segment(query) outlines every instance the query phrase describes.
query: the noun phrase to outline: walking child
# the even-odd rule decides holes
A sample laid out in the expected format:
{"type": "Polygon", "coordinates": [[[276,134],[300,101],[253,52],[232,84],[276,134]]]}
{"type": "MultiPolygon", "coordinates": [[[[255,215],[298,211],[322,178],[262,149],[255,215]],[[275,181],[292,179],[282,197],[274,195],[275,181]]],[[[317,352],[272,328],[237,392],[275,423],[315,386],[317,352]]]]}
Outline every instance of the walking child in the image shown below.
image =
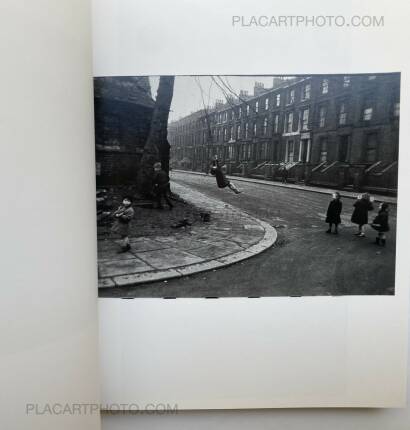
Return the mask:
{"type": "Polygon", "coordinates": [[[154,165],[154,181],[153,179],[154,187],[154,194],[156,198],[157,204],[157,209],[163,209],[162,198],[164,198],[170,210],[174,207],[170,200],[168,194],[169,190],[170,180],[168,175],[162,168],[161,162],[156,162],[154,165]]]}
{"type": "Polygon", "coordinates": [[[341,222],[341,217],[340,217],[342,209],[342,203],[340,197],[340,193],[335,191],[332,195],[332,199],[329,204],[327,211],[326,217],[326,221],[329,225],[329,229],[325,232],[329,234],[332,233],[332,227],[334,224],[334,234],[338,235],[338,226],[341,222]]]}
{"type": "Polygon", "coordinates": [[[215,176],[218,187],[221,188],[229,187],[236,194],[238,194],[242,192],[230,181],[226,178],[226,166],[221,166],[217,157],[218,156],[215,156],[211,167],[211,174],[215,176]]]}
{"type": "Polygon", "coordinates": [[[118,252],[120,253],[129,251],[131,248],[129,241],[129,225],[134,216],[134,210],[132,207],[132,197],[126,196],[119,207],[113,214],[115,220],[111,228],[111,232],[120,235],[121,239],[121,248],[118,252]]]}
{"type": "Polygon", "coordinates": [[[368,212],[374,209],[372,203],[375,200],[367,193],[362,194],[364,195],[359,195],[356,202],[354,204],[354,210],[351,219],[353,223],[358,225],[358,231],[354,234],[359,237],[365,237],[363,230],[364,225],[368,224],[368,212]]]}
{"type": "Polygon", "coordinates": [[[288,177],[289,173],[285,165],[283,165],[282,170],[282,183],[287,183],[288,181],[288,177]]]}
{"type": "Polygon", "coordinates": [[[387,245],[386,244],[386,234],[389,230],[389,211],[387,203],[380,203],[378,214],[372,222],[371,227],[378,231],[378,236],[376,237],[375,244],[383,246],[387,245]]]}

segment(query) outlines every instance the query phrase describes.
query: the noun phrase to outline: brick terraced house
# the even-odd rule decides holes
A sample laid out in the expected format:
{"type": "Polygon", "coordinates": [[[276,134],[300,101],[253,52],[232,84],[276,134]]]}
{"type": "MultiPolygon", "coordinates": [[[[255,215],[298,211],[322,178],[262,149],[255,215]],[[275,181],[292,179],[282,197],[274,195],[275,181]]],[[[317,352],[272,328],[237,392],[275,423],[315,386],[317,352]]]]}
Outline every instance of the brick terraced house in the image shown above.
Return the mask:
{"type": "Polygon", "coordinates": [[[168,135],[171,146],[171,167],[199,171],[207,171],[213,155],[217,154],[227,166],[229,174],[275,180],[280,180],[283,175],[283,169],[287,169],[287,181],[343,189],[348,189],[390,194],[396,194],[397,188],[400,101],[400,73],[383,74],[335,75],[320,75],[286,78],[273,78],[272,88],[266,88],[256,81],[252,97],[243,91],[224,102],[218,101],[211,109],[201,110],[169,124],[168,135]]]}

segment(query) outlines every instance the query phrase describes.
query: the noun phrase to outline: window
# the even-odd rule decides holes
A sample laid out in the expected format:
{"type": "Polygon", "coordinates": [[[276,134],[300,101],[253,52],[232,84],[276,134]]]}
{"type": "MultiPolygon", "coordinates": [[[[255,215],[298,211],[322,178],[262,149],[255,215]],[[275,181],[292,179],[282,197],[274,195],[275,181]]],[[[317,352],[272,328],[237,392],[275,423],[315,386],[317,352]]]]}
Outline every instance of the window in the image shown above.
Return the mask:
{"type": "Polygon", "coordinates": [[[288,104],[293,104],[295,100],[295,90],[290,90],[288,96],[288,104]]]}
{"type": "Polygon", "coordinates": [[[321,138],[320,141],[320,161],[322,162],[326,162],[327,160],[327,139],[325,138],[321,138]]]}
{"type": "Polygon", "coordinates": [[[241,160],[245,159],[246,147],[246,145],[244,144],[242,145],[241,146],[241,150],[240,154],[241,160]]]}
{"type": "Polygon", "coordinates": [[[344,76],[343,81],[343,86],[344,88],[348,88],[350,85],[350,76],[344,76]]]}
{"type": "Polygon", "coordinates": [[[293,125],[293,112],[289,112],[287,116],[286,127],[286,132],[290,133],[291,131],[292,133],[293,125]]]}
{"type": "Polygon", "coordinates": [[[279,107],[280,105],[280,101],[281,97],[280,94],[277,94],[276,97],[276,106],[279,107]]]}
{"type": "Polygon", "coordinates": [[[247,122],[245,125],[245,138],[248,139],[249,135],[249,125],[247,122]]]}
{"type": "Polygon", "coordinates": [[[345,125],[347,121],[347,115],[345,103],[341,103],[340,105],[339,112],[339,125],[345,125]]]}
{"type": "Polygon", "coordinates": [[[225,142],[228,138],[228,132],[227,128],[224,128],[223,131],[223,139],[225,142]]]}
{"type": "Polygon", "coordinates": [[[306,130],[308,129],[309,113],[309,109],[305,109],[303,110],[302,119],[302,130],[306,130]]]}
{"type": "Polygon", "coordinates": [[[372,107],[368,107],[363,110],[363,120],[366,121],[370,121],[372,118],[373,113],[373,109],[372,107]]]}
{"type": "Polygon", "coordinates": [[[265,136],[267,135],[267,131],[268,121],[266,117],[265,118],[263,124],[263,135],[265,136]]]}
{"type": "Polygon", "coordinates": [[[329,89],[329,80],[327,79],[323,79],[322,82],[321,86],[321,90],[322,94],[327,94],[329,89]]]}
{"type": "Polygon", "coordinates": [[[394,112],[393,112],[395,117],[399,117],[400,115],[400,103],[398,102],[396,103],[394,103],[394,112]]]}
{"type": "Polygon", "coordinates": [[[246,115],[249,116],[250,107],[248,104],[246,107],[246,115]]]}
{"type": "Polygon", "coordinates": [[[251,159],[252,152],[252,148],[251,144],[248,144],[247,147],[247,159],[251,159]]]}
{"type": "Polygon", "coordinates": [[[275,115],[274,124],[274,133],[278,133],[279,127],[279,115],[275,115]]]}
{"type": "Polygon", "coordinates": [[[259,110],[259,101],[256,101],[255,104],[255,112],[257,113],[259,110]]]}
{"type": "Polygon", "coordinates": [[[96,170],[96,175],[99,176],[101,175],[101,164],[100,162],[96,162],[95,164],[96,170]]]}
{"type": "Polygon", "coordinates": [[[319,127],[324,127],[326,122],[326,108],[323,106],[321,106],[319,112],[319,127]]]}
{"type": "Polygon", "coordinates": [[[223,119],[224,117],[224,122],[227,122],[227,112],[224,112],[224,116],[223,119]]]}
{"type": "Polygon", "coordinates": [[[268,96],[265,100],[265,110],[268,110],[269,108],[269,100],[268,96]]]}
{"type": "Polygon", "coordinates": [[[218,127],[217,132],[217,139],[215,140],[219,141],[220,139],[220,130],[218,127]]]}
{"type": "Polygon", "coordinates": [[[240,139],[241,135],[241,127],[242,126],[238,125],[236,131],[236,138],[237,140],[240,139]]]}
{"type": "Polygon", "coordinates": [[[229,159],[233,159],[234,157],[234,145],[230,145],[228,151],[228,153],[229,159]]]}
{"type": "Polygon", "coordinates": [[[263,159],[265,159],[266,161],[268,154],[268,145],[266,141],[264,144],[263,142],[262,149],[262,155],[263,159]]]}
{"type": "Polygon", "coordinates": [[[368,78],[368,80],[375,80],[376,79],[376,75],[370,75],[368,78]]]}
{"type": "Polygon", "coordinates": [[[233,139],[234,135],[234,130],[233,126],[231,126],[229,132],[229,139],[233,139]]]}
{"type": "Polygon", "coordinates": [[[303,98],[304,100],[309,99],[310,99],[311,85],[310,83],[309,83],[305,85],[303,91],[303,98]]]}
{"type": "Polygon", "coordinates": [[[240,107],[238,110],[238,118],[240,119],[242,115],[242,110],[240,107]]]}
{"type": "Polygon", "coordinates": [[[257,128],[257,126],[256,121],[253,125],[253,136],[256,136],[257,128]]]}

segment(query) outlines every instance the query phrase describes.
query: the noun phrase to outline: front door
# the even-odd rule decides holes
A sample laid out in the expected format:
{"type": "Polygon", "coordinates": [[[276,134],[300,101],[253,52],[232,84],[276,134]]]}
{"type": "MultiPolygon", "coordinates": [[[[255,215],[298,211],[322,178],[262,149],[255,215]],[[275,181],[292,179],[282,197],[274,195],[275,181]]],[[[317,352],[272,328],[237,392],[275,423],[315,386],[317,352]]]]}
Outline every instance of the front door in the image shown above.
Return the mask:
{"type": "Polygon", "coordinates": [[[304,163],[308,161],[308,145],[309,139],[302,139],[300,143],[301,147],[300,150],[300,161],[304,163]]]}
{"type": "Polygon", "coordinates": [[[349,140],[349,136],[347,135],[342,135],[344,136],[340,136],[338,152],[338,161],[343,162],[349,161],[348,160],[348,156],[349,140]]]}

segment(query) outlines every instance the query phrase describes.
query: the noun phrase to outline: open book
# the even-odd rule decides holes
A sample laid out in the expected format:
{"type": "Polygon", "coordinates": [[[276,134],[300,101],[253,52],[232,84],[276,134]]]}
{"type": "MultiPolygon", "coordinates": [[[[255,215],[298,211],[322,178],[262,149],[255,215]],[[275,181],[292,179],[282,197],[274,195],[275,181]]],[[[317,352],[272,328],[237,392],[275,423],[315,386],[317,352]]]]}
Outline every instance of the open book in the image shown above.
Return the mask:
{"type": "Polygon", "coordinates": [[[33,2],[23,8],[7,0],[2,25],[6,39],[0,127],[2,134],[3,245],[2,358],[5,428],[99,428],[99,411],[148,412],[208,409],[339,407],[401,407],[406,401],[408,284],[407,250],[409,205],[404,197],[409,186],[408,124],[402,120],[401,100],[407,101],[409,64],[393,25],[377,10],[372,24],[347,4],[337,21],[322,23],[316,15],[296,25],[289,17],[266,16],[232,4],[215,15],[216,2],[169,5],[128,1],[60,2],[45,1],[42,7],[33,2]],[[376,47],[389,55],[372,62],[376,47]],[[168,19],[158,15],[155,4],[167,11],[168,19]]]}

